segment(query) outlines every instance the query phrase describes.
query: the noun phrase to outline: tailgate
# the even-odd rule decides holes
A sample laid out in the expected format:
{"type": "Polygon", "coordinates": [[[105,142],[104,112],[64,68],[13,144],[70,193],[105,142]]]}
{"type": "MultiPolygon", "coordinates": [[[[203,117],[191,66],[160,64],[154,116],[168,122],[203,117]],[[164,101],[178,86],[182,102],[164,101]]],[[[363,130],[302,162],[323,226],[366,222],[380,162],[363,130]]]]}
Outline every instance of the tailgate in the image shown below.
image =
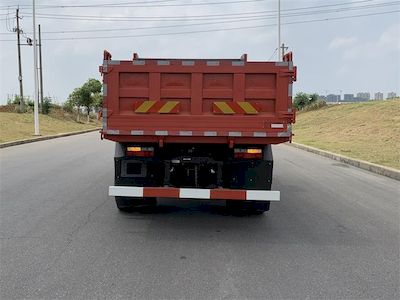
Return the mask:
{"type": "Polygon", "coordinates": [[[180,142],[214,142],[257,143],[264,144],[284,142],[291,139],[291,125],[294,121],[294,112],[292,108],[292,82],[296,80],[296,69],[291,60],[291,54],[286,55],[284,62],[249,62],[244,54],[241,59],[140,59],[135,54],[133,60],[127,61],[112,60],[109,53],[105,52],[103,65],[99,68],[103,75],[103,126],[102,133],[106,138],[117,141],[180,142]]]}

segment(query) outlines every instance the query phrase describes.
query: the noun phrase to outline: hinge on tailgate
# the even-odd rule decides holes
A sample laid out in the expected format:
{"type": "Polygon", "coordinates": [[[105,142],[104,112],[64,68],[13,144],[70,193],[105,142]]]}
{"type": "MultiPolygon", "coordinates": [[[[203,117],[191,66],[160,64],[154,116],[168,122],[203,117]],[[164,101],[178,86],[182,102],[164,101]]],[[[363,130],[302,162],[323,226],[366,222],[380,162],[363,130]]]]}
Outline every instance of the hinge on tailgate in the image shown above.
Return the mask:
{"type": "Polygon", "coordinates": [[[105,74],[108,73],[108,69],[107,65],[101,65],[103,66],[99,66],[99,71],[101,74],[105,74]]]}
{"type": "Polygon", "coordinates": [[[112,57],[112,55],[106,50],[104,50],[103,55],[103,65],[101,66],[99,66],[99,72],[102,74],[108,73],[108,61],[110,61],[112,57]]]}

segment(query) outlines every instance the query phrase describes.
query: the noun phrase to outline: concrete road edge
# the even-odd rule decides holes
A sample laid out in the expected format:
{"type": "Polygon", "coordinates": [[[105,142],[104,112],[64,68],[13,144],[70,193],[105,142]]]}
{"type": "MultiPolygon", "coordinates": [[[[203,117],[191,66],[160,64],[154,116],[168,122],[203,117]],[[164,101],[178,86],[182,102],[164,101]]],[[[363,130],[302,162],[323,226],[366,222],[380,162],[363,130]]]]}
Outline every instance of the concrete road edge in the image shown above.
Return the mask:
{"type": "Polygon", "coordinates": [[[400,171],[393,168],[383,166],[365,161],[351,158],[334,153],[316,148],[297,143],[291,142],[293,143],[287,143],[287,145],[316,154],[338,161],[366,170],[371,172],[391,178],[400,181],[400,171]]]}
{"type": "Polygon", "coordinates": [[[54,135],[43,136],[27,139],[12,141],[10,142],[0,143],[0,148],[4,148],[13,146],[18,145],[35,142],[47,140],[57,138],[64,137],[86,133],[100,130],[100,128],[91,128],[93,129],[89,129],[80,131],[76,131],[64,133],[62,133],[54,135]]]}

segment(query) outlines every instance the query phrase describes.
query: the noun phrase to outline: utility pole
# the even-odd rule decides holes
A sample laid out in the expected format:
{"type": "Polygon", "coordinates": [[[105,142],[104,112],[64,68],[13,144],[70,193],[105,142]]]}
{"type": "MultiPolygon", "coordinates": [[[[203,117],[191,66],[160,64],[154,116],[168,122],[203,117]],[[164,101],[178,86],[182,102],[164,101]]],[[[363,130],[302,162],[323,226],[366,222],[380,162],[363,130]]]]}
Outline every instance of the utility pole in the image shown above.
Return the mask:
{"type": "Polygon", "coordinates": [[[25,110],[24,98],[23,94],[23,90],[22,71],[21,52],[20,47],[20,34],[22,30],[20,29],[19,22],[20,17],[19,16],[19,8],[17,8],[16,11],[16,18],[17,28],[13,30],[15,30],[17,34],[17,42],[18,56],[19,74],[18,78],[19,82],[20,96],[20,112],[24,112],[25,110]]]}
{"type": "Polygon", "coordinates": [[[288,48],[287,46],[286,48],[284,43],[282,43],[281,47],[280,45],[281,51],[281,55],[282,55],[281,59],[283,60],[283,58],[285,54],[285,50],[289,49],[288,48]]]}
{"type": "Polygon", "coordinates": [[[35,0],[33,0],[32,10],[33,28],[33,39],[34,61],[34,123],[35,135],[40,135],[39,123],[38,104],[38,81],[37,52],[36,28],[35,11],[35,0]]]}
{"type": "Polygon", "coordinates": [[[278,61],[282,61],[283,57],[283,56],[281,57],[279,49],[280,49],[281,45],[281,11],[280,0],[278,0],[278,52],[277,50],[278,56],[278,61]]]}
{"type": "Polygon", "coordinates": [[[40,104],[41,112],[43,115],[43,86],[42,61],[42,51],[41,32],[41,26],[39,23],[38,28],[39,47],[39,66],[40,74],[39,72],[40,82],[40,104]]]}

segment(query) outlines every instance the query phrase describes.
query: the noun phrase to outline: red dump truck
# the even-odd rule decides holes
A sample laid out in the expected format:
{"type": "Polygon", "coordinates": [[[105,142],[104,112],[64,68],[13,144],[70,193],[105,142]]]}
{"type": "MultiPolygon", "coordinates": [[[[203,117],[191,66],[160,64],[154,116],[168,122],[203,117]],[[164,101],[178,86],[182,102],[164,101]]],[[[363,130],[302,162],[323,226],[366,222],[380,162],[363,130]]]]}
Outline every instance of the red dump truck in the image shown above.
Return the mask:
{"type": "Polygon", "coordinates": [[[292,136],[291,125],[295,120],[295,112],[292,107],[292,84],[296,79],[296,68],[293,64],[291,53],[286,54],[280,62],[248,61],[246,53],[239,59],[185,59],[141,58],[135,53],[131,60],[113,60],[110,52],[104,51],[104,59],[100,69],[103,79],[102,138],[115,141],[115,184],[109,187],[109,195],[114,196],[119,210],[129,210],[137,206],[156,205],[158,198],[175,198],[225,200],[228,208],[235,210],[244,210],[256,214],[269,210],[270,201],[280,201],[280,191],[271,191],[273,161],[271,145],[290,141],[292,136]]]}

